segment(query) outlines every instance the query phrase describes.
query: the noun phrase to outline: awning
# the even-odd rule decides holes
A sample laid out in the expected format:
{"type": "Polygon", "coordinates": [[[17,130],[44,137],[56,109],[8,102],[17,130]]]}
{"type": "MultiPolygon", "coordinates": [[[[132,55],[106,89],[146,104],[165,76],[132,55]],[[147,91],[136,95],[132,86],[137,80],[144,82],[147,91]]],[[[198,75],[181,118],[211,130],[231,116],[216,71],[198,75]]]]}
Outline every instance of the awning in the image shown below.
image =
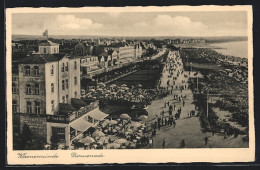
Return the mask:
{"type": "Polygon", "coordinates": [[[85,131],[92,126],[94,125],[83,118],[81,118],[76,120],[72,123],[71,123],[70,127],[71,127],[79,131],[83,132],[85,131]]]}
{"type": "Polygon", "coordinates": [[[96,120],[102,120],[108,116],[108,114],[106,114],[101,111],[97,108],[93,110],[88,113],[88,117],[89,116],[96,120]]]}

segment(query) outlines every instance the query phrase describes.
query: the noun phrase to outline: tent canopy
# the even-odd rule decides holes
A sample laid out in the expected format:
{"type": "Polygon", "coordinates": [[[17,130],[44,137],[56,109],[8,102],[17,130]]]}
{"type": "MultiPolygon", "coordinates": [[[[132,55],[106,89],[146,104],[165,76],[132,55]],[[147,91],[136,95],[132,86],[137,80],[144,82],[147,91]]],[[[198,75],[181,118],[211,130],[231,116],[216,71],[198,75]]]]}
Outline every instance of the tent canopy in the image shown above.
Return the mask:
{"type": "Polygon", "coordinates": [[[79,131],[83,132],[85,131],[93,125],[93,124],[87,121],[83,118],[79,119],[78,119],[71,123],[70,127],[71,127],[79,131]]]}
{"type": "Polygon", "coordinates": [[[89,116],[94,119],[97,120],[102,120],[108,116],[108,114],[106,114],[99,110],[99,108],[97,108],[89,112],[88,116],[89,116]]]}

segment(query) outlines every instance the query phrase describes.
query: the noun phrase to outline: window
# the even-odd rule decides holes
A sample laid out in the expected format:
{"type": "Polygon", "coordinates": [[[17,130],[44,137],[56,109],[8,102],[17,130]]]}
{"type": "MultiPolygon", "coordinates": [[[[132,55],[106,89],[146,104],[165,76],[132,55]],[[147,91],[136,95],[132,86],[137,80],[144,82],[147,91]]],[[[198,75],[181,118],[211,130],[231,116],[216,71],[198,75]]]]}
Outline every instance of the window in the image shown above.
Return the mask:
{"type": "Polygon", "coordinates": [[[30,66],[25,66],[25,74],[26,76],[30,76],[31,75],[31,71],[30,68],[31,70],[30,66]]]}
{"type": "Polygon", "coordinates": [[[18,101],[14,100],[12,102],[12,109],[13,113],[16,113],[17,111],[17,102],[18,101]]]}
{"type": "Polygon", "coordinates": [[[62,63],[61,71],[64,72],[65,66],[65,65],[66,64],[62,63]]]}
{"type": "Polygon", "coordinates": [[[77,77],[74,77],[74,85],[77,85],[77,77]]]}
{"type": "Polygon", "coordinates": [[[26,109],[27,113],[32,113],[32,106],[30,105],[32,105],[30,101],[27,101],[26,105],[26,109]]]}
{"type": "Polygon", "coordinates": [[[51,83],[51,91],[53,94],[54,90],[54,83],[51,83]]]}
{"type": "Polygon", "coordinates": [[[52,99],[51,104],[52,111],[54,111],[54,99],[53,101],[52,99]]]}
{"type": "Polygon", "coordinates": [[[34,91],[35,89],[34,94],[38,95],[39,93],[39,83],[35,83],[34,91]]]}
{"type": "Polygon", "coordinates": [[[66,95],[66,103],[68,103],[69,97],[70,96],[66,95]]]}
{"type": "Polygon", "coordinates": [[[54,48],[54,53],[56,53],[56,48],[54,48]]]}
{"type": "Polygon", "coordinates": [[[52,133],[56,132],[57,133],[58,141],[59,142],[64,142],[65,140],[65,128],[56,127],[52,127],[52,133]]]}
{"type": "Polygon", "coordinates": [[[40,102],[39,101],[35,101],[35,112],[36,114],[40,114],[40,102]]]}
{"type": "Polygon", "coordinates": [[[77,98],[77,91],[75,91],[74,94],[75,98],[77,98]]]}
{"type": "Polygon", "coordinates": [[[66,64],[65,71],[68,71],[68,61],[66,64]]]}
{"type": "Polygon", "coordinates": [[[62,102],[65,103],[65,96],[62,97],[62,102]]]}
{"type": "Polygon", "coordinates": [[[77,68],[77,61],[74,61],[74,70],[78,69],[77,68]]]}
{"type": "Polygon", "coordinates": [[[46,48],[43,48],[44,52],[45,54],[46,52],[46,48]]]}
{"type": "Polygon", "coordinates": [[[35,76],[39,76],[39,66],[34,66],[34,74],[35,76]]]}
{"type": "Polygon", "coordinates": [[[51,65],[51,75],[55,74],[54,73],[54,65],[51,65]]]}
{"type": "Polygon", "coordinates": [[[16,84],[14,83],[12,83],[12,93],[17,93],[17,91],[16,84]]]}
{"type": "Polygon", "coordinates": [[[31,94],[31,86],[32,85],[28,84],[26,86],[26,94],[31,94]]]}
{"type": "Polygon", "coordinates": [[[66,87],[68,90],[69,86],[68,79],[66,79],[66,87]]]}
{"type": "Polygon", "coordinates": [[[63,79],[62,82],[62,90],[65,90],[65,84],[63,79]]]}

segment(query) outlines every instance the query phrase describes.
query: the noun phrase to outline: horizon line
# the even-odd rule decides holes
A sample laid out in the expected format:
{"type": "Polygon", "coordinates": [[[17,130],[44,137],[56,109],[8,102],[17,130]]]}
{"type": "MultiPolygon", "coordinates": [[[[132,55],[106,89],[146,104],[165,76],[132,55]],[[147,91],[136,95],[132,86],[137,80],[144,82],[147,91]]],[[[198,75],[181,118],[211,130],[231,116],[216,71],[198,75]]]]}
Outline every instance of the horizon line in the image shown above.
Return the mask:
{"type": "MultiPolygon", "coordinates": [[[[188,35],[187,36],[181,35],[142,35],[144,36],[140,35],[133,36],[129,35],[130,36],[122,35],[81,35],[83,34],[77,35],[63,35],[57,34],[55,35],[48,35],[49,37],[52,36],[95,36],[99,37],[97,36],[104,37],[249,37],[246,35],[226,35],[216,36],[212,35],[208,36],[204,35],[200,36],[196,36],[188,35]]],[[[19,36],[17,35],[22,36],[20,35],[25,36],[43,36],[40,34],[36,35],[24,34],[10,34],[13,36],[19,36]]]]}

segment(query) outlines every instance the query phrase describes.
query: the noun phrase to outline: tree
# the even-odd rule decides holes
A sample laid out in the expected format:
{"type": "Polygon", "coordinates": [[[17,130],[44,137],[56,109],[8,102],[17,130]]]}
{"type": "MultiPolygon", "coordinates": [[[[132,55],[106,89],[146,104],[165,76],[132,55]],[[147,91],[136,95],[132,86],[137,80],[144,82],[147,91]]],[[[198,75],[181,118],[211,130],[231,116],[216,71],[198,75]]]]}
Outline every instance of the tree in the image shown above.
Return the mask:
{"type": "Polygon", "coordinates": [[[53,131],[52,134],[50,141],[51,139],[51,149],[55,149],[57,147],[58,141],[59,140],[58,135],[56,131],[53,131]]]}
{"type": "Polygon", "coordinates": [[[26,145],[27,142],[32,141],[32,133],[30,127],[25,123],[22,130],[22,134],[21,135],[23,144],[26,145]]]}

